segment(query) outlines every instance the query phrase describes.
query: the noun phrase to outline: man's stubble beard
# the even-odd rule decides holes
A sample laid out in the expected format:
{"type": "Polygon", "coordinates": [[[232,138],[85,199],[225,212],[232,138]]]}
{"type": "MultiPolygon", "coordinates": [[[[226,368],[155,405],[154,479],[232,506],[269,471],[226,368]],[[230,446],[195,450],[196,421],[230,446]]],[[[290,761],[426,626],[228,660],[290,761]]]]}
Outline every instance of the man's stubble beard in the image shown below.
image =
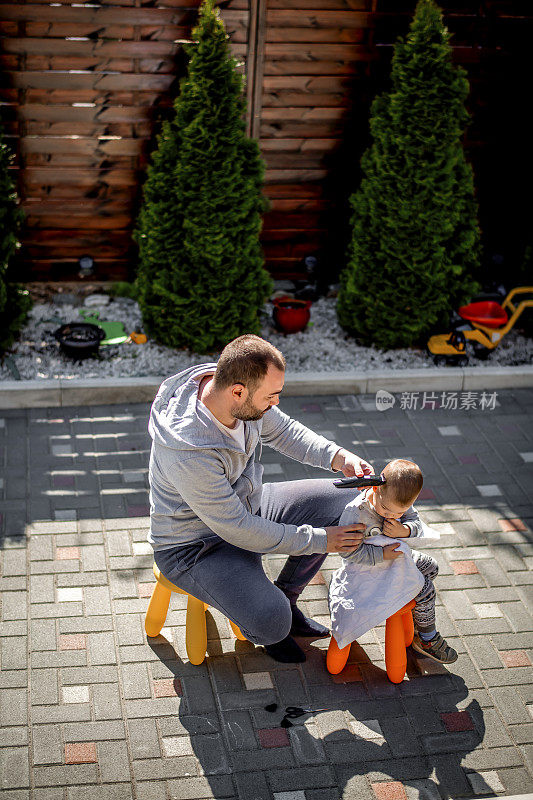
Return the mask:
{"type": "Polygon", "coordinates": [[[257,421],[262,418],[265,413],[272,407],[270,406],[263,411],[259,409],[248,399],[241,408],[233,407],[231,410],[231,414],[235,419],[245,421],[257,421]]]}

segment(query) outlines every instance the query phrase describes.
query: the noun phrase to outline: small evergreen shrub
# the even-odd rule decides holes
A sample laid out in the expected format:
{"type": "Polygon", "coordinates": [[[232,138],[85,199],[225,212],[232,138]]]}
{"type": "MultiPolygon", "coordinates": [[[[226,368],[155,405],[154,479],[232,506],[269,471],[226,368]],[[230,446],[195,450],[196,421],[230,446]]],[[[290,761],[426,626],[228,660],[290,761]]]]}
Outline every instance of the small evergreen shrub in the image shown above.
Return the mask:
{"type": "Polygon", "coordinates": [[[360,187],[351,197],[353,233],[346,266],[342,273],[337,310],[340,324],[350,333],[364,342],[387,348],[406,346],[422,341],[436,324],[447,326],[449,311],[468,301],[477,288],[475,276],[480,260],[480,239],[471,165],[466,162],[461,139],[469,119],[465,106],[469,86],[464,68],[452,66],[449,33],[443,24],[441,11],[432,0],[419,0],[407,38],[396,43],[392,63],[392,89],[373,100],[370,127],[373,142],[361,159],[363,177],[360,187]]]}
{"type": "Polygon", "coordinates": [[[16,191],[8,169],[13,159],[13,155],[7,146],[2,140],[2,131],[0,127],[0,354],[8,349],[25,321],[31,302],[28,292],[12,280],[12,256],[20,246],[18,236],[24,217],[23,212],[18,202],[16,191]]]}
{"type": "Polygon", "coordinates": [[[272,282],[264,267],[259,237],[265,204],[261,193],[264,171],[257,142],[245,136],[243,80],[230,53],[227,35],[213,0],[205,0],[201,8],[198,26],[192,31],[196,43],[187,47],[190,58],[188,75],[181,83],[181,91],[174,105],[175,117],[163,124],[144,187],[144,197],[134,236],[139,248],[139,262],[136,283],[138,298],[147,332],[163,344],[206,352],[222,347],[233,338],[247,332],[260,333],[259,313],[272,287],[272,282]]]}

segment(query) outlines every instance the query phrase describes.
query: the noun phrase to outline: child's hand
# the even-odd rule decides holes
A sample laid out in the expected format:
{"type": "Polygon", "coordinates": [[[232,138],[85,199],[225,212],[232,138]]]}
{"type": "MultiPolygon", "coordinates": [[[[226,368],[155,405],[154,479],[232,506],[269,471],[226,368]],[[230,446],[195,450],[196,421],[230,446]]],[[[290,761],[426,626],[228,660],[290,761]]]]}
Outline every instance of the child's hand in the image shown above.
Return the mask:
{"type": "Polygon", "coordinates": [[[402,556],[403,552],[396,549],[400,547],[400,543],[396,543],[383,547],[383,556],[384,560],[394,560],[402,556]]]}
{"type": "Polygon", "coordinates": [[[405,538],[410,535],[410,531],[409,527],[404,525],[397,520],[393,519],[385,519],[383,525],[383,534],[392,538],[405,538]]]}

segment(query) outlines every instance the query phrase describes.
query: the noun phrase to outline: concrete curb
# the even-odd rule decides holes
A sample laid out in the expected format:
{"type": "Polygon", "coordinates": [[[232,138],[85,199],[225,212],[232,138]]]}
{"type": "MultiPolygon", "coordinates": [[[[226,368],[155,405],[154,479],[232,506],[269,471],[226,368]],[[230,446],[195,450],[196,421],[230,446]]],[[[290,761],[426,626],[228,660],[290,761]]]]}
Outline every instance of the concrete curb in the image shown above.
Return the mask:
{"type": "MultiPolygon", "coordinates": [[[[372,394],[381,389],[391,392],[414,391],[488,391],[511,388],[524,388],[533,386],[533,365],[522,365],[515,367],[492,367],[440,368],[317,373],[287,374],[284,390],[284,396],[311,395],[372,394]]],[[[164,377],[149,376],[135,378],[31,380],[25,381],[3,381],[0,385],[0,409],[139,403],[152,401],[164,377]]]]}

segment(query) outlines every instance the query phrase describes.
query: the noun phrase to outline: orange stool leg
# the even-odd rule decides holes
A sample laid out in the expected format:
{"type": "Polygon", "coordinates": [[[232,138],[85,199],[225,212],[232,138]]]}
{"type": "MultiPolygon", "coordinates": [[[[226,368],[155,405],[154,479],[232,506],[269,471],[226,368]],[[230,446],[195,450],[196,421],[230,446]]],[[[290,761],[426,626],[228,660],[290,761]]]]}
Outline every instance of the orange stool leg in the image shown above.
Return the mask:
{"type": "Polygon", "coordinates": [[[414,623],[412,613],[409,608],[402,616],[403,629],[404,629],[405,646],[408,647],[411,645],[414,637],[414,623]]]}
{"type": "Polygon", "coordinates": [[[334,637],[331,638],[327,654],[326,665],[329,673],[334,674],[340,673],[346,664],[350,653],[351,643],[340,649],[334,637]]]}
{"type": "Polygon", "coordinates": [[[389,678],[393,683],[400,683],[403,679],[405,675],[407,662],[404,627],[399,612],[397,612],[386,620],[385,640],[385,655],[386,671],[389,678]]]}
{"type": "Polygon", "coordinates": [[[186,648],[188,657],[190,662],[195,665],[199,665],[204,661],[207,648],[207,639],[206,620],[205,613],[207,606],[206,604],[189,594],[188,597],[186,617],[186,648]]]}
{"type": "Polygon", "coordinates": [[[154,637],[158,636],[164,624],[168,610],[171,596],[171,591],[159,582],[156,582],[152,594],[145,618],[145,631],[149,637],[154,637]]]}
{"type": "Polygon", "coordinates": [[[246,641],[246,638],[242,633],[239,627],[234,623],[230,620],[228,620],[231,628],[234,634],[238,640],[242,641],[246,641]]]}

